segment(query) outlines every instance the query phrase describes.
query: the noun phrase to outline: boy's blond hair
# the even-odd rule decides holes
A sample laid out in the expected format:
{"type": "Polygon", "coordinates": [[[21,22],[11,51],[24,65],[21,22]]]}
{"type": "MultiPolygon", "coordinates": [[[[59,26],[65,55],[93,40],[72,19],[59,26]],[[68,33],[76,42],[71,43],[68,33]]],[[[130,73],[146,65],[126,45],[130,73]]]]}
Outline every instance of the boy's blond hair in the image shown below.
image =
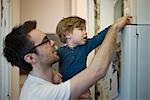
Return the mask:
{"type": "Polygon", "coordinates": [[[66,43],[66,39],[67,40],[64,33],[67,32],[72,32],[74,28],[81,28],[86,26],[86,21],[83,19],[79,17],[75,16],[72,16],[64,18],[58,23],[56,30],[56,32],[59,37],[61,42],[66,43]]]}

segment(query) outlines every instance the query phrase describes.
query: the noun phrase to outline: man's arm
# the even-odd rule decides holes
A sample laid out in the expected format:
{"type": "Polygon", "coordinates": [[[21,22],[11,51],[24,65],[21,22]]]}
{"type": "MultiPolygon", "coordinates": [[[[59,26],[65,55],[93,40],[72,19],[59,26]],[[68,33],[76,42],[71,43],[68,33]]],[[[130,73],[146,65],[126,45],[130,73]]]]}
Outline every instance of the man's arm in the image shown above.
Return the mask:
{"type": "Polygon", "coordinates": [[[71,94],[70,99],[73,99],[79,97],[83,92],[89,88],[97,81],[103,77],[104,77],[110,64],[112,56],[113,51],[115,46],[114,46],[116,42],[117,37],[117,33],[127,24],[129,23],[131,17],[122,17],[115,23],[111,26],[101,46],[95,56],[93,60],[89,65],[89,67],[84,70],[80,73],[71,79],[71,94]]]}

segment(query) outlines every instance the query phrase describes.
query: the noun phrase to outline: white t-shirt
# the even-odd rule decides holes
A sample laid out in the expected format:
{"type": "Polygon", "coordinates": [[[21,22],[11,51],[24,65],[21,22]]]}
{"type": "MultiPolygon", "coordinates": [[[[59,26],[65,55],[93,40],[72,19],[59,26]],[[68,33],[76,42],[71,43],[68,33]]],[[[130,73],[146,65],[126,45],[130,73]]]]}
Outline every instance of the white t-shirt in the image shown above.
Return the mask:
{"type": "Polygon", "coordinates": [[[69,100],[71,90],[70,86],[70,82],[69,80],[65,82],[58,85],[52,84],[54,83],[49,82],[37,77],[31,75],[30,74],[24,84],[23,88],[22,88],[20,96],[20,100],[69,100]]]}

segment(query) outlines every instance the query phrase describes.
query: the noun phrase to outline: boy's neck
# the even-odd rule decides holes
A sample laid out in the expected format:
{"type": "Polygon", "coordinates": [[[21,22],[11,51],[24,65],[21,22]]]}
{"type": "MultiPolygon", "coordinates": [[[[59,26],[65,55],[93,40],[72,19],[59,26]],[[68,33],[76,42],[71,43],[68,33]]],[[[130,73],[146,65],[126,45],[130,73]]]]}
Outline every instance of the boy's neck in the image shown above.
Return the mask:
{"type": "Polygon", "coordinates": [[[69,41],[67,41],[67,46],[71,48],[74,48],[75,47],[79,45],[73,43],[69,41]]]}

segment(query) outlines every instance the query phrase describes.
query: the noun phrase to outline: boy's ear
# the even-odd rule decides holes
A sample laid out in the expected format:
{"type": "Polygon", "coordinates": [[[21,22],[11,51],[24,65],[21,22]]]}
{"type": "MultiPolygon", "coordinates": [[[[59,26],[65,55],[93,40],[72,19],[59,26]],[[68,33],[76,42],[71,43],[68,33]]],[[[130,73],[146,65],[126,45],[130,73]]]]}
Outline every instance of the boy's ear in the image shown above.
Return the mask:
{"type": "Polygon", "coordinates": [[[28,53],[30,54],[26,54],[24,57],[24,60],[29,63],[35,63],[36,61],[35,57],[33,53],[28,53]]]}
{"type": "Polygon", "coordinates": [[[72,36],[70,32],[66,31],[64,34],[67,39],[71,38],[71,36],[72,36]]]}

